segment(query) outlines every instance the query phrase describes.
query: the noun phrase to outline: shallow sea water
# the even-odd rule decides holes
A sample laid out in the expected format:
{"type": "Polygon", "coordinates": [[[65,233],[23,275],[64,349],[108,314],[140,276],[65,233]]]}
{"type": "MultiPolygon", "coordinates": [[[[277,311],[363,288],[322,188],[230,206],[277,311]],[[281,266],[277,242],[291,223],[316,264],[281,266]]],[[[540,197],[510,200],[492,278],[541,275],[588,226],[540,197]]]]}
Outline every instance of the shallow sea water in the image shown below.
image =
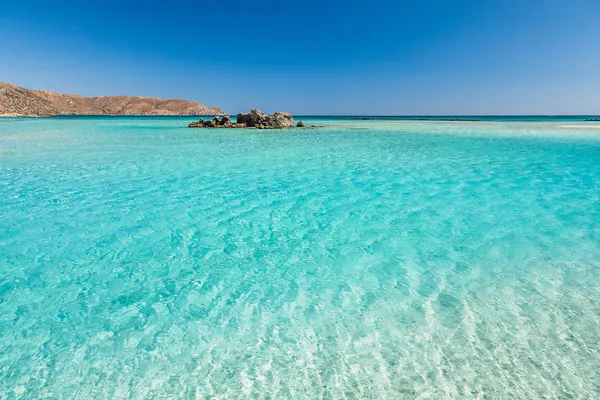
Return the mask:
{"type": "Polygon", "coordinates": [[[291,131],[199,130],[185,128],[189,118],[0,119],[0,399],[182,398],[467,399],[536,398],[587,399],[600,398],[600,131],[557,128],[559,122],[493,122],[305,120],[325,127],[291,131]]]}

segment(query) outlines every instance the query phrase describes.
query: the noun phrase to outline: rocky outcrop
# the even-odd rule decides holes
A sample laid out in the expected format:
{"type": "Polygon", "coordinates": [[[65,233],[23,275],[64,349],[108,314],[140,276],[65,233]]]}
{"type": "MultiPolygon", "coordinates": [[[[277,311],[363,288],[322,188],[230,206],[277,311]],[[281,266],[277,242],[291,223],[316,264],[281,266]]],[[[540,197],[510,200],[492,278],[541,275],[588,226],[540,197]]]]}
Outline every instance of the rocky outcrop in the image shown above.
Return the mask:
{"type": "Polygon", "coordinates": [[[300,120],[297,124],[296,127],[304,127],[304,125],[303,121],[300,120]]]}
{"type": "Polygon", "coordinates": [[[241,113],[237,115],[237,123],[245,123],[247,127],[255,127],[258,129],[279,129],[293,127],[293,117],[288,112],[276,112],[273,114],[266,114],[254,108],[250,113],[241,113]]]}
{"type": "Polygon", "coordinates": [[[286,112],[278,112],[271,114],[266,114],[254,108],[250,113],[241,113],[237,115],[235,124],[228,115],[220,119],[216,117],[210,120],[199,119],[201,120],[193,122],[187,125],[192,128],[245,128],[268,129],[279,129],[290,128],[294,126],[294,123],[292,115],[286,112]]]}
{"type": "Polygon", "coordinates": [[[182,100],[167,100],[158,98],[135,96],[111,96],[89,97],[67,94],[63,94],[42,90],[31,90],[7,83],[0,83],[0,115],[23,116],[88,115],[182,115],[186,116],[205,115],[222,115],[224,111],[215,107],[207,107],[199,103],[182,100]]]}
{"type": "Polygon", "coordinates": [[[277,112],[267,117],[266,123],[264,125],[269,128],[276,129],[289,128],[294,126],[294,123],[292,115],[286,112],[277,112]],[[271,125],[265,125],[270,124],[271,125]]]}
{"type": "Polygon", "coordinates": [[[230,116],[226,115],[221,118],[217,116],[209,120],[205,120],[202,118],[198,121],[191,122],[187,127],[194,128],[245,128],[247,127],[245,123],[232,123],[230,116]]]}

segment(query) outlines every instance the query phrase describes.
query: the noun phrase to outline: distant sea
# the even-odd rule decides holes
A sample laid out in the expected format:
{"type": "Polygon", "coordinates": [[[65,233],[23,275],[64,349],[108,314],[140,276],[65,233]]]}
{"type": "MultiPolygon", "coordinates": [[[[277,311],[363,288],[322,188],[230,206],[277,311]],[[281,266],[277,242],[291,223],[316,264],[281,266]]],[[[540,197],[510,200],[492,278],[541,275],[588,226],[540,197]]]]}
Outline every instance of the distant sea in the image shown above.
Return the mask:
{"type": "Polygon", "coordinates": [[[299,117],[309,128],[278,131],[188,129],[192,117],[102,117],[0,118],[0,399],[234,398],[513,399],[559,398],[600,399],[600,130],[594,116],[561,117],[306,117],[299,117]]]}

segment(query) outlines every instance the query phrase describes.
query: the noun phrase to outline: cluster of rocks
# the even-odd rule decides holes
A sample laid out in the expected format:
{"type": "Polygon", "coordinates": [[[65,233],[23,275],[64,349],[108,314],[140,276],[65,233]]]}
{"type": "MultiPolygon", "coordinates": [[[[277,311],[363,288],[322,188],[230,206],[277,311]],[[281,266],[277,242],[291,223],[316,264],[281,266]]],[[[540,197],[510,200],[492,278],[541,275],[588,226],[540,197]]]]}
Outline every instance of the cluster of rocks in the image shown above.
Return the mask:
{"type": "Polygon", "coordinates": [[[245,123],[247,127],[255,127],[258,129],[280,129],[293,127],[293,118],[291,114],[284,112],[277,112],[273,114],[266,114],[254,108],[250,113],[241,113],[237,115],[237,123],[245,123]]]}
{"type": "Polygon", "coordinates": [[[205,120],[202,118],[198,121],[191,122],[187,127],[194,128],[244,128],[247,126],[244,124],[232,123],[230,116],[226,115],[221,118],[218,116],[213,117],[215,118],[209,120],[205,120]]]}
{"type": "MultiPolygon", "coordinates": [[[[209,120],[200,119],[187,125],[192,128],[245,128],[268,129],[280,129],[293,127],[294,123],[292,115],[286,112],[276,112],[272,114],[266,114],[254,108],[250,113],[241,113],[237,115],[236,122],[233,122],[230,117],[226,115],[221,118],[217,116],[209,120]]],[[[302,127],[302,121],[300,121],[297,126],[302,127]]]]}

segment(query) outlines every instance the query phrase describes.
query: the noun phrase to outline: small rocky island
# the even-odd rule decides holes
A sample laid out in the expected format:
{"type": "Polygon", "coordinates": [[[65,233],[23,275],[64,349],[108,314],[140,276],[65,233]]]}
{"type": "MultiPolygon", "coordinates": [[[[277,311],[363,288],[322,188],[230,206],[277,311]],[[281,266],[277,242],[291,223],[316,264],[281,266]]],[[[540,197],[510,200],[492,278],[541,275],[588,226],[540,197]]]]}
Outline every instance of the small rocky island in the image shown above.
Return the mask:
{"type": "MultiPolygon", "coordinates": [[[[191,128],[245,128],[268,129],[281,129],[294,127],[294,123],[292,115],[286,112],[276,112],[272,114],[266,114],[254,108],[250,113],[241,113],[237,115],[236,122],[232,121],[230,116],[224,116],[220,118],[217,116],[212,119],[208,120],[201,119],[193,122],[188,125],[191,128]]],[[[299,127],[303,126],[300,121],[298,124],[299,127]]]]}

